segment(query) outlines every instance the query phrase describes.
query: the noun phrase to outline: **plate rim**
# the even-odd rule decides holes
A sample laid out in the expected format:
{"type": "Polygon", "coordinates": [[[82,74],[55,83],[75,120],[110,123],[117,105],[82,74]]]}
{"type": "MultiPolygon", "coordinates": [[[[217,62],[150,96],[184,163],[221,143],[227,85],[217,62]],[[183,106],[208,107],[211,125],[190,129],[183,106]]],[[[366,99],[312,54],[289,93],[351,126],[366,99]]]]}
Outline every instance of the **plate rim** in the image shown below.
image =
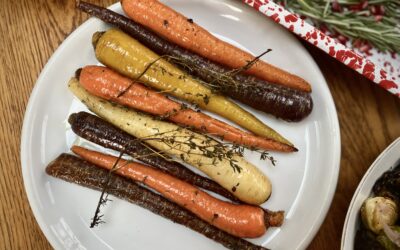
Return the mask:
{"type": "MultiPolygon", "coordinates": [[[[56,249],[64,247],[55,237],[45,222],[33,193],[33,189],[29,187],[33,185],[29,174],[28,161],[26,152],[27,148],[26,146],[29,133],[28,127],[32,120],[32,110],[35,103],[36,97],[39,93],[42,86],[36,83],[42,82],[49,69],[50,65],[57,59],[62,52],[68,41],[74,39],[80,29],[83,29],[96,21],[96,18],[91,17],[73,30],[68,37],[64,39],[55,51],[50,57],[46,63],[37,79],[30,95],[24,116],[21,136],[20,153],[22,173],[23,181],[29,204],[35,218],[41,230],[52,247],[56,249]]],[[[311,228],[305,236],[305,239],[298,245],[297,249],[304,249],[309,245],[316,235],[325,219],[330,209],[336,190],[340,171],[341,153],[341,138],[339,122],[336,106],[333,97],[326,80],[315,60],[301,42],[300,45],[310,57],[313,65],[325,82],[328,97],[325,101],[328,105],[333,107],[331,115],[331,124],[334,132],[332,138],[333,142],[332,149],[332,168],[338,169],[334,173],[330,175],[329,190],[326,195],[326,201],[320,206],[319,213],[315,218],[315,221],[311,228]]],[[[106,7],[112,10],[116,9],[120,3],[118,2],[106,7]]],[[[256,15],[260,13],[253,13],[256,15]]]]}
{"type": "MultiPolygon", "coordinates": [[[[21,135],[20,154],[22,174],[25,192],[27,196],[30,207],[33,213],[34,217],[42,232],[50,244],[55,249],[61,249],[62,246],[54,236],[45,222],[41,212],[40,213],[38,204],[34,197],[33,190],[29,187],[33,185],[29,174],[28,161],[28,156],[26,152],[27,148],[26,146],[29,133],[29,124],[31,124],[33,118],[32,113],[36,98],[40,91],[42,84],[37,84],[43,81],[43,79],[49,70],[50,65],[57,59],[62,52],[68,41],[73,39],[78,34],[77,30],[83,29],[87,26],[91,25],[97,19],[91,17],[71,32],[61,43],[50,57],[46,63],[37,79],[29,97],[29,100],[25,111],[21,135]]],[[[107,8],[114,8],[120,3],[115,3],[107,8]]]]}

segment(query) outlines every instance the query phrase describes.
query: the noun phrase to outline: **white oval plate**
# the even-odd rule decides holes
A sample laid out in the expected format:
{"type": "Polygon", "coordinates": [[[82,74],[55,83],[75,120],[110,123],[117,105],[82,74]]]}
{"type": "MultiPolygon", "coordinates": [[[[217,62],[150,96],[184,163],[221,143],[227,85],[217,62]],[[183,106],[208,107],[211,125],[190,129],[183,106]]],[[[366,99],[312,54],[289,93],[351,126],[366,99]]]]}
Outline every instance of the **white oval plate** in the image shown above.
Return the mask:
{"type": "MultiPolygon", "coordinates": [[[[22,135],[21,150],[22,168],[26,191],[34,214],[42,230],[52,245],[57,249],[172,249],[224,249],[222,246],[180,225],[175,224],[135,205],[115,198],[104,210],[106,223],[95,229],[89,229],[88,225],[95,209],[99,196],[97,192],[50,177],[45,174],[45,166],[62,152],[68,152],[69,148],[76,137],[68,128],[66,120],[70,112],[84,109],[83,105],[76,101],[67,88],[67,82],[77,68],[90,64],[97,64],[91,43],[91,36],[95,31],[104,30],[109,26],[96,19],[90,19],[69,36],[57,50],[44,68],[33,91],[26,111],[22,135]]],[[[303,249],[309,244],[320,226],[329,208],[337,184],[340,156],[340,134],[336,112],[332,98],[326,83],[317,65],[295,37],[279,26],[240,2],[224,0],[169,0],[164,2],[173,8],[191,18],[221,38],[240,46],[257,55],[269,48],[274,49],[264,57],[272,63],[305,78],[314,85],[312,95],[315,107],[311,115],[300,123],[287,123],[249,108],[245,107],[262,120],[278,130],[293,142],[301,151],[297,153],[289,154],[272,153],[279,163],[276,167],[269,166],[268,162],[261,162],[257,154],[246,153],[246,158],[256,165],[271,178],[274,190],[271,199],[263,206],[273,210],[286,210],[286,223],[280,228],[271,229],[262,237],[251,241],[275,249],[303,249]]],[[[121,12],[120,4],[115,4],[110,8],[121,12]]]]}
{"type": "Polygon", "coordinates": [[[400,138],[398,138],[381,153],[378,157],[372,164],[368,170],[363,177],[354,194],[349,207],[346,217],[342,234],[341,247],[342,250],[352,250],[354,247],[354,242],[356,234],[360,224],[359,212],[364,201],[371,195],[372,189],[375,183],[382,174],[398,164],[400,161],[400,138]]]}

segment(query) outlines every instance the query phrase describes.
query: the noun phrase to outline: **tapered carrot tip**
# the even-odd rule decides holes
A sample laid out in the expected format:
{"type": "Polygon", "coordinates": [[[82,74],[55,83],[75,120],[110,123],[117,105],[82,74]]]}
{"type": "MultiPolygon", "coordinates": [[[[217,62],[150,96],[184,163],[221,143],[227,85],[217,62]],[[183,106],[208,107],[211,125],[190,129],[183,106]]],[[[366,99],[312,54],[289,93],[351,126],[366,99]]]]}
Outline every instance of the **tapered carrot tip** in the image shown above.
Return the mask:
{"type": "Polygon", "coordinates": [[[75,79],[76,77],[79,81],[82,70],[82,68],[80,68],[76,70],[75,73],[75,79]]]}
{"type": "Polygon", "coordinates": [[[77,113],[74,113],[70,115],[68,119],[69,124],[74,124],[77,118],[77,113]]]}
{"type": "Polygon", "coordinates": [[[95,49],[99,40],[103,35],[106,32],[95,32],[92,37],[92,44],[95,49]]]}

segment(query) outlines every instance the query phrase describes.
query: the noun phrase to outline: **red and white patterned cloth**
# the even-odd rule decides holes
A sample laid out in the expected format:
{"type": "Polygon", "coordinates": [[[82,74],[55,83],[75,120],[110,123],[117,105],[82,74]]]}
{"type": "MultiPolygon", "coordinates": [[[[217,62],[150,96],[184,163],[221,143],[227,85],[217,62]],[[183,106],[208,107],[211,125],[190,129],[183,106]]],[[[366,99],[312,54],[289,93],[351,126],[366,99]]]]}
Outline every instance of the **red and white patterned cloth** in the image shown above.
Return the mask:
{"type": "Polygon", "coordinates": [[[324,33],[310,24],[306,22],[297,15],[290,12],[283,7],[275,3],[271,0],[242,0],[244,2],[294,33],[315,46],[319,48],[349,67],[355,70],[388,91],[400,97],[400,58],[399,54],[380,52],[373,48],[367,51],[362,51],[356,48],[352,48],[350,40],[343,44],[337,40],[324,33]]]}

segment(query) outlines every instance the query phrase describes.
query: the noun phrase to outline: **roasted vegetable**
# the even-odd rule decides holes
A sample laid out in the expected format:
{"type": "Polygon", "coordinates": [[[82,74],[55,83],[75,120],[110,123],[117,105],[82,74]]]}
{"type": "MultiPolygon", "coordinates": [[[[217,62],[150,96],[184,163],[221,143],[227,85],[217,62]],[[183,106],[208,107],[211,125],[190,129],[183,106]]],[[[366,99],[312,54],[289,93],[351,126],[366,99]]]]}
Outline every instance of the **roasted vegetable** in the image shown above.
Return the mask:
{"type": "MultiPolygon", "coordinates": [[[[223,245],[229,249],[235,250],[239,249],[252,250],[258,250],[267,249],[260,246],[257,246],[249,242],[231,235],[215,227],[200,219],[190,212],[169,201],[161,196],[150,191],[122,177],[112,175],[110,183],[109,193],[117,197],[128,201],[149,210],[154,213],[171,220],[176,223],[183,225],[223,245]]],[[[46,170],[47,174],[60,179],[83,186],[97,190],[102,190],[109,173],[109,171],[101,169],[92,164],[71,155],[66,154],[62,154],[47,166],[46,170]]]]}
{"type": "Polygon", "coordinates": [[[357,231],[354,243],[354,250],[386,250],[384,246],[382,246],[377,237],[373,232],[369,230],[364,228],[361,228],[357,231]]]}
{"type": "Polygon", "coordinates": [[[399,207],[400,203],[400,162],[396,167],[391,170],[386,172],[378,179],[374,185],[373,190],[374,194],[378,196],[388,197],[395,201],[399,207]]]}
{"type": "MultiPolygon", "coordinates": [[[[280,218],[279,225],[282,224],[283,217],[283,213],[266,212],[260,207],[241,204],[233,204],[229,202],[222,201],[191,185],[174,177],[152,168],[135,162],[128,162],[125,160],[120,160],[116,166],[115,173],[143,184],[156,191],[169,200],[190,211],[200,218],[222,230],[238,237],[249,238],[254,238],[262,236],[270,226],[278,226],[270,223],[277,223],[276,218],[280,218]]],[[[109,170],[112,169],[118,158],[76,146],[72,146],[72,151],[84,159],[98,166],[109,170]]]]}
{"type": "Polygon", "coordinates": [[[385,224],[390,226],[394,225],[398,218],[398,208],[395,202],[389,198],[379,197],[373,197],[367,199],[364,203],[361,209],[361,217],[365,226],[372,231],[377,234],[383,230],[385,224]]]}
{"type": "MultiPolygon", "coordinates": [[[[217,38],[203,28],[194,23],[192,19],[187,18],[156,0],[125,0],[121,1],[124,12],[135,21],[149,28],[162,36],[168,40],[178,45],[194,52],[213,61],[220,63],[234,69],[239,68],[247,64],[248,61],[252,61],[255,57],[248,53],[232,45],[217,38]]],[[[303,79],[262,61],[258,61],[254,66],[247,70],[247,73],[252,74],[262,79],[307,91],[311,91],[311,86],[303,79]]]]}
{"type": "MultiPolygon", "coordinates": [[[[391,240],[384,232],[377,234],[374,233],[368,229],[363,227],[362,227],[357,231],[354,243],[354,249],[357,250],[399,250],[400,246],[396,245],[396,243],[392,242],[396,239],[391,240]]],[[[400,227],[393,227],[393,231],[395,231],[395,233],[400,234],[400,227]]]]}
{"type": "Polygon", "coordinates": [[[166,122],[155,120],[151,117],[108,102],[91,95],[79,85],[77,80],[74,77],[69,83],[69,88],[90,110],[106,120],[130,134],[141,139],[146,143],[166,154],[172,155],[190,164],[199,169],[234,195],[241,200],[250,204],[258,205],[266,201],[269,197],[271,193],[271,184],[267,177],[254,166],[246,161],[240,156],[221,147],[220,143],[210,138],[166,122]]]}
{"type": "Polygon", "coordinates": [[[170,60],[182,66],[184,63],[184,69],[197,76],[210,85],[210,87],[244,103],[252,107],[288,121],[297,121],[302,119],[312,112],[313,103],[310,94],[279,85],[269,83],[251,76],[242,74],[232,74],[228,77],[231,70],[180,47],[162,38],[153,32],[148,30],[141,25],[126,17],[107,9],[81,1],[78,6],[82,10],[101,19],[106,22],[116,26],[159,55],[166,55],[171,56],[170,60]],[[172,57],[177,59],[171,59],[172,57]]]}
{"type": "Polygon", "coordinates": [[[385,246],[386,249],[394,249],[399,250],[400,248],[400,227],[396,226],[392,226],[384,225],[383,229],[384,233],[383,237],[379,238],[378,236],[378,239],[383,246],[385,246]]]}
{"type": "Polygon", "coordinates": [[[377,196],[366,199],[361,209],[361,218],[363,223],[357,232],[357,236],[355,240],[355,250],[362,250],[380,249],[391,250],[400,250],[400,227],[395,225],[398,221],[399,216],[400,186],[400,164],[391,170],[386,171],[375,183],[373,187],[373,193],[377,196]]]}
{"type": "Polygon", "coordinates": [[[292,146],[293,145],[275,131],[264,124],[253,115],[243,109],[233,102],[222,96],[214,93],[209,89],[186,74],[126,34],[116,29],[111,29],[104,33],[96,33],[93,37],[93,42],[97,59],[102,63],[124,75],[133,79],[138,79],[151,87],[155,88],[172,95],[198,105],[202,108],[220,115],[228,119],[260,136],[275,140],[292,146]]]}
{"type": "Polygon", "coordinates": [[[166,159],[154,153],[156,150],[146,147],[134,137],[96,116],[85,112],[78,112],[80,113],[71,114],[68,120],[73,131],[79,136],[104,147],[123,152],[134,157],[141,156],[138,160],[157,168],[195,186],[214,192],[233,201],[238,202],[239,200],[229,192],[217,183],[193,172],[181,164],[166,159]]]}
{"type": "Polygon", "coordinates": [[[170,99],[163,95],[127,78],[108,68],[99,66],[87,66],[79,70],[79,83],[90,93],[101,98],[115,102],[125,106],[156,115],[161,119],[169,120],[176,123],[201,132],[205,132],[209,134],[240,145],[244,145],[249,148],[261,148],[265,150],[272,150],[286,152],[292,152],[297,150],[294,147],[268,139],[243,131],[211,117],[201,112],[197,112],[194,110],[170,99]],[[122,96],[118,96],[120,92],[129,87],[129,89],[122,96]]]}

